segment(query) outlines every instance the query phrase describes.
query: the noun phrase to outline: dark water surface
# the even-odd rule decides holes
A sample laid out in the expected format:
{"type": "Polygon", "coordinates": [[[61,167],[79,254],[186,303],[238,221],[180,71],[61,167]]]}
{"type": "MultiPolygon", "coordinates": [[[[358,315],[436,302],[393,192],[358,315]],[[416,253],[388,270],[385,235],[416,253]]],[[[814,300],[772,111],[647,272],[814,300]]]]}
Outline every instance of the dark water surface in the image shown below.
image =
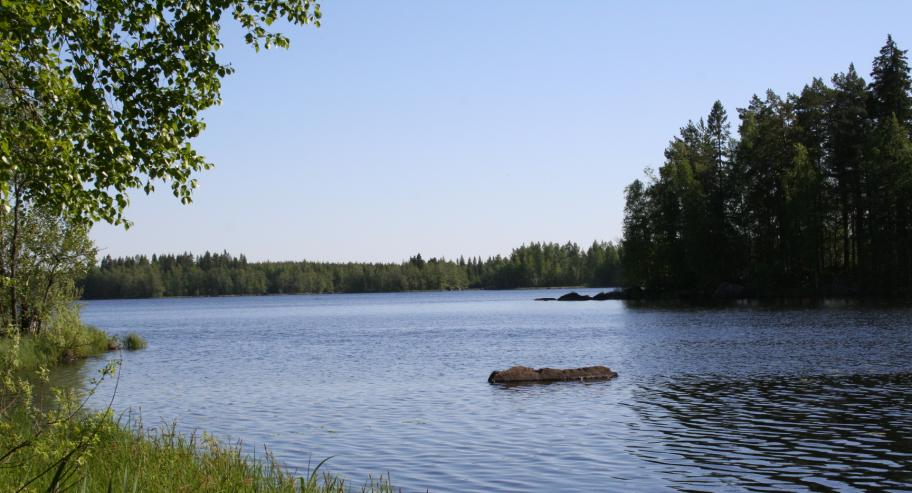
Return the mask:
{"type": "MultiPolygon", "coordinates": [[[[139,331],[150,343],[147,350],[125,354],[115,409],[140,411],[146,425],[176,420],[183,430],[205,430],[220,438],[271,449],[286,465],[302,470],[330,455],[329,468],[359,484],[369,475],[390,474],[395,485],[406,491],[823,491],[912,490],[912,308],[837,304],[806,308],[634,306],[620,301],[567,303],[530,301],[535,297],[560,295],[565,291],[527,291],[251,297],[86,302],[83,320],[111,332],[139,331]],[[604,364],[621,373],[614,381],[505,387],[485,383],[490,371],[516,365],[564,367],[604,364]]],[[[90,376],[104,361],[92,361],[79,370],[90,376]]]]}

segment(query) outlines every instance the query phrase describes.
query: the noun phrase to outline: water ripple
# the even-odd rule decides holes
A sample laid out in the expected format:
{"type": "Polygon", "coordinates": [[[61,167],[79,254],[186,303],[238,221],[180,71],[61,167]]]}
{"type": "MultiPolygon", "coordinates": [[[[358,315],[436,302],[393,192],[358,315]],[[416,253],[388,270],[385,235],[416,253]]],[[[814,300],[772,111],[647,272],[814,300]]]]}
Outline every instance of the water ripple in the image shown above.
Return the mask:
{"type": "Polygon", "coordinates": [[[804,489],[808,490],[833,489],[844,491],[910,488],[912,478],[912,373],[837,377],[824,376],[710,380],[694,378],[655,382],[636,388],[631,406],[642,420],[626,448],[638,458],[670,468],[663,476],[682,489],[715,481],[730,481],[744,489],[760,491],[804,489]]]}

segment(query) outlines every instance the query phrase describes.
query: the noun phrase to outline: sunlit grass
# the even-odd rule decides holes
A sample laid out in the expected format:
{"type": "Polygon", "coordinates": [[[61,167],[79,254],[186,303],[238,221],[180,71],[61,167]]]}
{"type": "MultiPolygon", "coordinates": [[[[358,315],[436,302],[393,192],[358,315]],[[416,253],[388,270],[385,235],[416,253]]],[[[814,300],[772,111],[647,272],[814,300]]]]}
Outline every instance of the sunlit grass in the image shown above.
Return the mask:
{"type": "MultiPolygon", "coordinates": [[[[41,332],[37,334],[24,335],[19,342],[18,356],[21,369],[27,371],[35,370],[41,367],[51,368],[60,364],[102,354],[112,349],[117,349],[118,343],[104,332],[96,328],[79,324],[80,325],[56,329],[52,332],[41,332]]],[[[7,337],[0,337],[0,354],[6,354],[9,350],[11,342],[7,337]]]]}
{"type": "MultiPolygon", "coordinates": [[[[108,415],[94,415],[72,428],[96,433],[88,439],[93,444],[82,454],[71,457],[56,485],[60,491],[115,492],[275,492],[318,493],[369,492],[385,493],[395,491],[384,478],[368,479],[364,484],[352,484],[324,470],[325,464],[319,464],[311,470],[295,474],[282,466],[271,453],[265,451],[261,457],[252,457],[243,453],[240,444],[226,447],[208,435],[187,435],[176,432],[173,426],[161,429],[146,430],[136,425],[120,425],[108,415]]],[[[19,467],[0,467],[0,490],[14,489],[46,470],[51,470],[29,485],[28,491],[47,491],[53,487],[57,459],[68,452],[66,448],[55,450],[51,446],[51,453],[46,456],[33,450],[24,450],[2,465],[18,463],[19,467]]],[[[17,427],[29,426],[24,415],[13,416],[21,422],[13,423],[17,427]]],[[[0,438],[0,450],[7,450],[11,445],[0,438]]],[[[72,442],[61,440],[61,445],[72,442]]]]}

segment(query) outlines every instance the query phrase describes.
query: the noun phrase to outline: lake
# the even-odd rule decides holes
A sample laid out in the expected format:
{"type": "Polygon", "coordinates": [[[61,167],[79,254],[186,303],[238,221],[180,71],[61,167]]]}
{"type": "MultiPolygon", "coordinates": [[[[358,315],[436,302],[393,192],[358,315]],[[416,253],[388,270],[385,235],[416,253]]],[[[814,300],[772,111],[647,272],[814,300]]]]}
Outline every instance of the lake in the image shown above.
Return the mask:
{"type": "MultiPolygon", "coordinates": [[[[150,342],[147,350],[125,353],[114,410],[139,414],[147,426],[176,421],[182,431],[204,430],[226,441],[240,440],[261,456],[264,444],[286,465],[301,472],[330,456],[327,467],[360,486],[371,475],[390,474],[393,484],[406,492],[615,491],[790,491],[912,489],[912,308],[832,302],[799,307],[737,306],[702,308],[621,302],[534,302],[534,298],[564,294],[567,290],[453,292],[85,301],[82,319],[111,333],[138,332],[150,342]],[[489,372],[519,364],[537,367],[609,366],[621,376],[605,382],[512,386],[489,385],[489,372]]],[[[92,403],[104,407],[113,387],[109,381],[92,403]]],[[[92,377],[104,360],[92,360],[77,368],[92,377]]]]}

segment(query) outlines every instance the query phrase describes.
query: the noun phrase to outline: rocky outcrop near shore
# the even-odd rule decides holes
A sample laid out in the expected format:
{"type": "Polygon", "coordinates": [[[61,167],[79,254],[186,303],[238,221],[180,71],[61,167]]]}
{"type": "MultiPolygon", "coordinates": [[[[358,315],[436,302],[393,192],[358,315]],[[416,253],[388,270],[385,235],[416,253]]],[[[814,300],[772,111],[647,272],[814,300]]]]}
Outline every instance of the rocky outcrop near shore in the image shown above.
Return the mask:
{"type": "Polygon", "coordinates": [[[500,371],[493,371],[488,378],[488,383],[520,383],[543,382],[570,381],[604,380],[616,378],[618,374],[605,366],[596,366],[568,369],[561,369],[547,368],[535,369],[523,366],[515,366],[506,370],[500,371]]]}
{"type": "Polygon", "coordinates": [[[557,298],[550,297],[536,298],[535,301],[593,301],[616,300],[622,300],[639,299],[644,296],[644,292],[639,288],[625,288],[620,290],[600,292],[594,295],[582,295],[574,291],[566,294],[557,298]]]}
{"type": "Polygon", "coordinates": [[[581,295],[576,292],[571,292],[560,297],[556,300],[561,301],[588,301],[594,299],[588,295],[581,295]]]}

